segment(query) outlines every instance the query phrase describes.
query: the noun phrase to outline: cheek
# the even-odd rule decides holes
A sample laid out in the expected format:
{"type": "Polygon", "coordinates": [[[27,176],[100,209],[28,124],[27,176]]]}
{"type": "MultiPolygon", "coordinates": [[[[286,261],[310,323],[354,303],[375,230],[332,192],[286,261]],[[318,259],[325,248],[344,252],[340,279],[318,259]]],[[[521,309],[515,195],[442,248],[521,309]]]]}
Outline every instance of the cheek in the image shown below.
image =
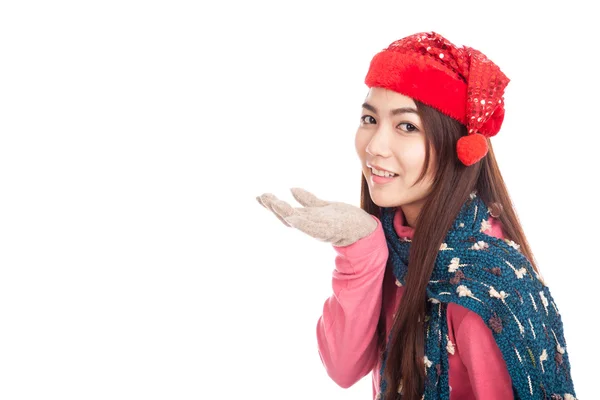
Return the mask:
{"type": "MultiPolygon", "coordinates": [[[[424,143],[420,141],[415,141],[411,143],[407,141],[402,144],[404,145],[396,147],[400,150],[395,154],[400,162],[406,178],[407,182],[415,182],[418,178],[425,167],[425,159],[426,151],[424,143]]],[[[433,169],[429,169],[428,175],[432,173],[433,169]]],[[[426,177],[424,181],[428,181],[426,177]]],[[[433,154],[429,155],[433,157],[433,154]]]]}
{"type": "Polygon", "coordinates": [[[368,144],[368,140],[366,136],[367,135],[362,134],[362,136],[358,131],[355,136],[355,147],[357,154],[360,158],[360,159],[364,161],[365,159],[366,147],[368,144]]]}
{"type": "Polygon", "coordinates": [[[421,171],[424,166],[425,156],[425,152],[423,148],[417,147],[405,148],[400,157],[403,161],[404,167],[412,175],[420,175],[421,171]]]}

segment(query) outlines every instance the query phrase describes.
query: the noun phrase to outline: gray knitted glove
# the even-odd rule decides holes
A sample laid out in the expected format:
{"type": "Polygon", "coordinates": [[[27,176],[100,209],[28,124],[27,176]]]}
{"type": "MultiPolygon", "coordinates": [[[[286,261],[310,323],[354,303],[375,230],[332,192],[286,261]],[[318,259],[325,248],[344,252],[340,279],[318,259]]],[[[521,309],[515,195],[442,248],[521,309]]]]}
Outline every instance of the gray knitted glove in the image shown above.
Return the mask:
{"type": "Polygon", "coordinates": [[[352,205],[340,202],[332,202],[319,199],[308,191],[300,188],[291,188],[292,196],[305,207],[294,208],[284,201],[280,200],[272,194],[266,193],[256,198],[260,204],[271,211],[287,226],[296,228],[313,237],[322,241],[331,243],[336,246],[347,246],[372,233],[376,228],[378,223],[376,219],[368,213],[360,208],[352,205]]]}

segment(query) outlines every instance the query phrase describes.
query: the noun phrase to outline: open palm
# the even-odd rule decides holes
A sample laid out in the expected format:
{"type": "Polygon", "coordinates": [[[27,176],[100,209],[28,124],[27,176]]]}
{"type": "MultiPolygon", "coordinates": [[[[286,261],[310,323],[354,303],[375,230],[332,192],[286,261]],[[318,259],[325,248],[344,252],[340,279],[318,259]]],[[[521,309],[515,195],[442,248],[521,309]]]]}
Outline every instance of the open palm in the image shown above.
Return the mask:
{"type": "Polygon", "coordinates": [[[311,193],[301,188],[291,188],[292,196],[304,207],[294,207],[270,193],[266,193],[257,197],[257,201],[276,215],[282,223],[289,227],[293,227],[319,240],[338,246],[345,246],[355,242],[361,238],[367,236],[374,231],[377,226],[377,219],[362,209],[346,203],[321,200],[311,193]]]}

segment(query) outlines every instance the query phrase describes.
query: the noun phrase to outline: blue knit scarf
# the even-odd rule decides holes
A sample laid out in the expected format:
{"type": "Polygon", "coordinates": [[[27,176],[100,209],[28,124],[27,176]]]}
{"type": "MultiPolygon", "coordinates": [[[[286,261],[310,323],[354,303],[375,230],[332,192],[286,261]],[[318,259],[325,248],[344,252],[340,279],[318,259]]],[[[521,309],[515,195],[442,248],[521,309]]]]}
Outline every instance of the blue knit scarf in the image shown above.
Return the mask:
{"type": "MultiPolygon", "coordinates": [[[[575,396],[561,318],[549,290],[514,242],[501,240],[486,234],[489,210],[485,203],[473,192],[463,206],[439,251],[427,289],[428,316],[425,320],[425,360],[426,380],[424,391],[424,400],[449,399],[448,352],[454,350],[449,338],[446,313],[448,302],[456,303],[478,314],[490,328],[506,362],[512,382],[515,399],[526,399],[573,400],[575,396]]],[[[393,226],[394,208],[382,208],[381,219],[389,250],[389,255],[395,277],[401,284],[405,283],[410,245],[410,239],[399,238],[393,226]]],[[[383,356],[380,393],[384,393],[387,385],[383,377],[388,351],[386,346],[383,356]]]]}

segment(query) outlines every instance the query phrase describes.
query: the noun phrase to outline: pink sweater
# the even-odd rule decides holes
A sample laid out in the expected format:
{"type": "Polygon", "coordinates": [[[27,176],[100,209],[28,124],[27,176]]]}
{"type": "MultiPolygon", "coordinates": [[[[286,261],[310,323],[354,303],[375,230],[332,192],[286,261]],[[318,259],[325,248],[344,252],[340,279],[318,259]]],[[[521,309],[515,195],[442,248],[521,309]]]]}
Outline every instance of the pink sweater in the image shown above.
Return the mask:
{"type": "MultiPolygon", "coordinates": [[[[335,267],[333,274],[333,295],[325,302],[322,316],[318,319],[317,336],[320,356],[329,376],[341,387],[348,388],[372,371],[373,398],[375,398],[379,389],[380,354],[378,350],[376,329],[381,312],[385,313],[386,338],[391,330],[394,315],[405,288],[397,286],[392,271],[386,268],[388,250],[381,222],[375,217],[379,225],[372,234],[350,245],[342,247],[333,246],[336,252],[335,267]]],[[[490,399],[513,399],[511,380],[505,363],[491,331],[478,314],[454,303],[449,303],[447,313],[449,337],[455,348],[454,354],[449,353],[449,384],[451,388],[450,400],[490,399]]],[[[399,236],[412,238],[413,229],[404,225],[404,217],[399,207],[394,219],[394,227],[399,236]]],[[[490,217],[491,228],[487,233],[492,236],[503,238],[500,222],[490,217]]]]}

